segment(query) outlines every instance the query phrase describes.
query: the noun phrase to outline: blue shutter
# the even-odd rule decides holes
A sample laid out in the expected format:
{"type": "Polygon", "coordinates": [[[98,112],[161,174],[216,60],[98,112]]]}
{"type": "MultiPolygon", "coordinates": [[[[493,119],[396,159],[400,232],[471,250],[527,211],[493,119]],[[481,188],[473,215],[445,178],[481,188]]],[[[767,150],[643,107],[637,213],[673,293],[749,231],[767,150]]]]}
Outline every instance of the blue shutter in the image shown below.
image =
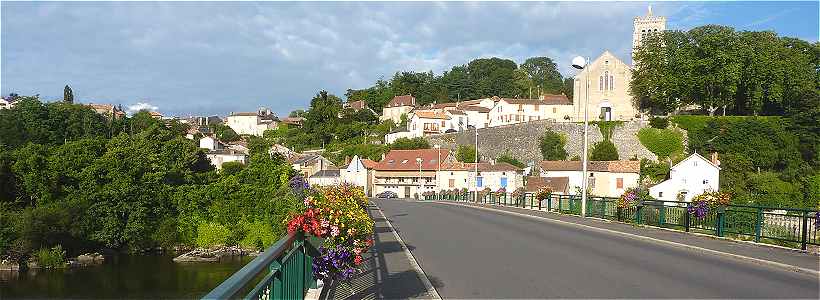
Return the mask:
{"type": "Polygon", "coordinates": [[[502,177],[500,180],[500,183],[501,187],[505,188],[506,190],[507,184],[507,179],[506,177],[502,177]]]}

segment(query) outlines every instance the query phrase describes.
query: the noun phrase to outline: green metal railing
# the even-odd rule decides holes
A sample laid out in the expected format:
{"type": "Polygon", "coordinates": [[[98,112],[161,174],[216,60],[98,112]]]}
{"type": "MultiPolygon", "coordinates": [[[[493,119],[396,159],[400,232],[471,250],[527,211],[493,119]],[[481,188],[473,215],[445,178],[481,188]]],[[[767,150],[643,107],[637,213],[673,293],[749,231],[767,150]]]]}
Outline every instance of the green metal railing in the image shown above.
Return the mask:
{"type": "Polygon", "coordinates": [[[243,299],[303,299],[307,290],[316,287],[316,281],[313,277],[312,266],[312,258],[318,255],[315,245],[322,243],[315,238],[306,239],[303,234],[299,233],[285,236],[226,280],[202,298],[205,299],[230,299],[235,298],[249,289],[256,279],[262,277],[247,294],[243,299]]]}
{"type": "MultiPolygon", "coordinates": [[[[643,202],[636,206],[622,209],[617,207],[617,198],[603,197],[588,197],[587,202],[587,211],[586,216],[610,220],[714,235],[724,237],[778,245],[806,250],[808,245],[820,245],[820,231],[816,225],[814,216],[817,210],[739,205],[732,205],[712,210],[702,218],[697,218],[688,213],[689,202],[653,200],[643,202]]],[[[518,207],[566,214],[581,215],[581,196],[552,194],[548,199],[538,201],[533,193],[526,193],[515,196],[511,194],[499,195],[495,193],[478,198],[478,203],[518,207]]],[[[474,202],[471,191],[461,198],[442,197],[438,194],[427,195],[426,200],[436,200],[474,202]]]]}

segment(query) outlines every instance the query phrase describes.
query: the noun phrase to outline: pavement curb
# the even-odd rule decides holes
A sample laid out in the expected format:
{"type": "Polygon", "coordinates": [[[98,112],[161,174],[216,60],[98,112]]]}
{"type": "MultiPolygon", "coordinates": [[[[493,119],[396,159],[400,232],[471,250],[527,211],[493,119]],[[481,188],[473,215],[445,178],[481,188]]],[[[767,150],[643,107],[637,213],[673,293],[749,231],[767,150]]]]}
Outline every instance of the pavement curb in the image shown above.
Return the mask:
{"type": "Polygon", "coordinates": [[[803,274],[811,275],[816,277],[820,276],[820,271],[805,268],[767,260],[714,250],[670,241],[613,230],[588,225],[536,216],[489,207],[438,201],[428,201],[435,203],[459,206],[498,212],[534,219],[544,222],[549,222],[569,226],[581,227],[587,230],[602,232],[611,234],[620,235],[634,239],[646,241],[667,246],[681,247],[687,250],[700,253],[726,257],[741,262],[750,262],[755,264],[803,274]]]}
{"type": "Polygon", "coordinates": [[[398,242],[399,242],[403,249],[405,254],[410,262],[411,265],[416,272],[420,279],[424,285],[428,292],[432,297],[431,299],[442,299],[435,288],[430,281],[426,274],[421,267],[400,236],[385,215],[379,206],[374,203],[373,204],[379,212],[382,217],[383,218],[398,242]]]}

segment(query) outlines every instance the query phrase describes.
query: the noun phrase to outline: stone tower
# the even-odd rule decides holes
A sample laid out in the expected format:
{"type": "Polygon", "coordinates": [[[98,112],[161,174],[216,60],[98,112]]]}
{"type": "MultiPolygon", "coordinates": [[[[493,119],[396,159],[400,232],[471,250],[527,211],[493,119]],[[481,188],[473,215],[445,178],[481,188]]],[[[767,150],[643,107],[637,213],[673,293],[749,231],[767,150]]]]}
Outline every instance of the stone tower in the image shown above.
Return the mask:
{"type": "MultiPolygon", "coordinates": [[[[647,15],[642,17],[635,17],[633,24],[633,39],[632,46],[633,52],[636,47],[641,46],[641,42],[648,34],[656,32],[663,32],[666,28],[666,17],[653,15],[651,6],[649,5],[647,15]]],[[[632,63],[634,67],[634,53],[633,55],[632,63]]]]}

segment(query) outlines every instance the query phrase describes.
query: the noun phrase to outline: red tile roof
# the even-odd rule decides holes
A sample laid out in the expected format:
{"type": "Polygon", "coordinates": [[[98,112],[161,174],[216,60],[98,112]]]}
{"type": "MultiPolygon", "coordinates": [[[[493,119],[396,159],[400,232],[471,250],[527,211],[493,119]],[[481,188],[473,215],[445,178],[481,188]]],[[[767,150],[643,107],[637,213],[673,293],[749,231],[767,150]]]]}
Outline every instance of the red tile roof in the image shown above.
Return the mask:
{"type": "MultiPolygon", "coordinates": [[[[619,161],[588,161],[588,171],[605,172],[632,173],[640,173],[640,161],[626,161],[623,160],[619,161]]],[[[582,165],[580,161],[542,161],[539,165],[542,171],[582,171],[582,165]]]]}
{"type": "Polygon", "coordinates": [[[392,150],[386,154],[384,158],[375,166],[374,170],[387,171],[406,171],[419,170],[419,165],[416,159],[420,158],[422,159],[421,170],[437,170],[439,165],[438,161],[439,157],[439,150],[441,159],[444,160],[449,154],[451,150],[445,149],[419,149],[417,150],[392,150]]]}
{"type": "Polygon", "coordinates": [[[387,107],[411,106],[415,106],[415,99],[416,98],[411,95],[402,95],[400,96],[395,96],[391,101],[390,100],[386,106],[387,107]]]}
{"type": "Polygon", "coordinates": [[[379,163],[369,159],[361,159],[362,164],[363,164],[366,169],[373,169],[379,163]]]}
{"type": "Polygon", "coordinates": [[[449,116],[444,113],[440,113],[435,111],[424,110],[420,110],[418,111],[414,111],[413,113],[420,118],[431,119],[441,119],[445,120],[450,119],[450,116],[449,116]]]}
{"type": "Polygon", "coordinates": [[[512,104],[542,105],[570,105],[573,103],[564,95],[545,95],[540,99],[527,99],[505,98],[501,98],[506,102],[512,104]]]}
{"type": "Polygon", "coordinates": [[[366,107],[366,102],[363,100],[359,100],[357,101],[347,102],[347,106],[357,111],[362,109],[366,107]]]}

